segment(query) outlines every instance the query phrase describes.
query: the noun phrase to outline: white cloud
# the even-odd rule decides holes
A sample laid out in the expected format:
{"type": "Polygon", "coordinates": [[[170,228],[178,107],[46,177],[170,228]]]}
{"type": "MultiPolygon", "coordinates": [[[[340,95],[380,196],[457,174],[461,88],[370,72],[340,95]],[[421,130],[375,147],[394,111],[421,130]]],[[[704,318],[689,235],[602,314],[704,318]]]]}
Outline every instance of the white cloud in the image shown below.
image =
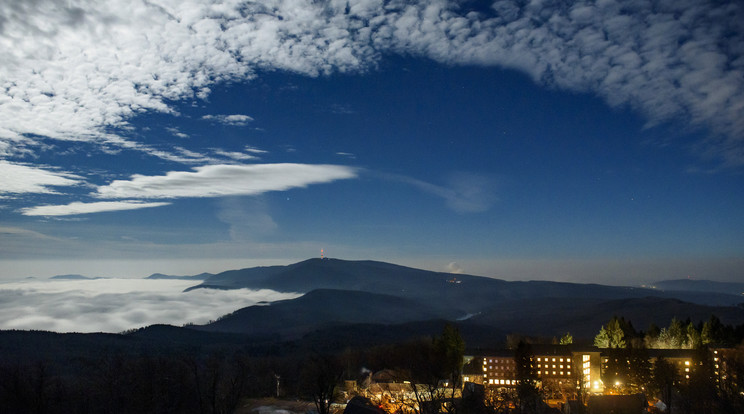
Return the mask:
{"type": "Polygon", "coordinates": [[[182,138],[184,139],[189,138],[189,135],[182,132],[176,127],[170,127],[166,128],[166,130],[176,137],[182,138]]]}
{"type": "Polygon", "coordinates": [[[80,185],[84,183],[82,177],[69,173],[57,171],[0,160],[0,174],[3,178],[0,181],[0,195],[5,194],[18,194],[31,193],[54,194],[58,192],[51,187],[67,187],[80,185]]]}
{"type": "Polygon", "coordinates": [[[208,115],[202,116],[202,119],[211,121],[215,121],[226,125],[235,126],[245,126],[254,119],[250,116],[239,114],[234,114],[232,115],[208,115]]]}
{"type": "Polygon", "coordinates": [[[385,54],[402,53],[423,56],[450,64],[479,64],[512,68],[529,74],[538,83],[567,90],[596,93],[612,105],[631,105],[654,123],[675,119],[687,120],[691,125],[710,127],[717,137],[706,142],[708,152],[733,166],[744,163],[744,11],[739,2],[661,1],[577,1],[570,4],[560,1],[525,2],[506,0],[495,1],[489,13],[466,10],[468,3],[444,1],[388,2],[377,0],[350,2],[343,1],[271,0],[255,3],[230,0],[220,3],[174,0],[147,1],[42,0],[31,2],[3,2],[0,6],[0,47],[4,52],[0,67],[0,155],[26,153],[35,136],[94,142],[104,146],[139,150],[179,162],[185,159],[112,134],[110,128],[125,127],[130,118],[143,111],[174,112],[168,102],[206,98],[215,83],[252,78],[257,70],[286,70],[308,75],[365,70],[385,54]]]}
{"type": "Polygon", "coordinates": [[[343,179],[355,178],[357,174],[356,169],[344,166],[295,164],[257,164],[253,165],[211,165],[196,167],[194,172],[182,171],[172,171],[163,176],[150,176],[136,175],[130,180],[116,180],[106,186],[99,187],[95,195],[100,198],[116,199],[127,198],[155,199],[193,197],[215,197],[237,195],[255,195],[270,191],[280,191],[343,179]]]}
{"type": "Polygon", "coordinates": [[[93,202],[89,203],[75,202],[65,205],[48,205],[38,206],[20,209],[22,214],[28,216],[64,216],[105,212],[131,210],[164,206],[171,204],[168,202],[150,202],[150,203],[139,201],[104,201],[102,202],[93,202]]]}
{"type": "Polygon", "coordinates": [[[35,329],[62,332],[120,332],[124,330],[160,323],[179,325],[190,323],[202,324],[243,307],[254,305],[261,301],[272,301],[295,298],[300,294],[282,293],[269,290],[217,290],[199,289],[183,293],[186,288],[196,285],[195,281],[130,279],[100,279],[79,281],[30,281],[0,284],[0,329],[35,329]]]}

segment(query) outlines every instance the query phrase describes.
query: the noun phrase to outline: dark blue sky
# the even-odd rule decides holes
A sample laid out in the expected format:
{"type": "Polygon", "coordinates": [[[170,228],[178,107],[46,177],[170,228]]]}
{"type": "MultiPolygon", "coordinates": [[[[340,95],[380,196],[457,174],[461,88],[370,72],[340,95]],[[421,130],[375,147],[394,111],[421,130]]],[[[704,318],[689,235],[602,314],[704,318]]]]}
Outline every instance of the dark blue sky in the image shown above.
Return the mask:
{"type": "Polygon", "coordinates": [[[384,11],[371,2],[353,3],[350,14],[333,4],[307,6],[307,17],[278,3],[272,11],[252,10],[236,18],[225,8],[169,5],[171,18],[151,11],[151,26],[137,21],[137,8],[116,27],[100,26],[91,3],[81,25],[67,23],[65,6],[1,11],[12,24],[2,29],[2,39],[13,39],[36,24],[56,26],[55,35],[28,38],[0,76],[4,127],[0,131],[0,169],[7,178],[0,192],[3,277],[65,273],[138,276],[154,272],[193,273],[298,260],[319,254],[321,247],[332,257],[390,261],[413,266],[514,279],[557,279],[619,284],[687,277],[729,280],[740,278],[744,269],[744,189],[742,183],[743,79],[740,20],[724,18],[725,37],[711,19],[717,13],[741,14],[740,6],[721,4],[664,5],[649,19],[642,19],[643,2],[630,11],[578,2],[569,8],[550,3],[542,9],[499,1],[478,16],[452,5],[387,5],[384,11]],[[96,43],[87,34],[96,29],[106,32],[96,43]],[[158,38],[157,25],[172,37],[158,38]]]}

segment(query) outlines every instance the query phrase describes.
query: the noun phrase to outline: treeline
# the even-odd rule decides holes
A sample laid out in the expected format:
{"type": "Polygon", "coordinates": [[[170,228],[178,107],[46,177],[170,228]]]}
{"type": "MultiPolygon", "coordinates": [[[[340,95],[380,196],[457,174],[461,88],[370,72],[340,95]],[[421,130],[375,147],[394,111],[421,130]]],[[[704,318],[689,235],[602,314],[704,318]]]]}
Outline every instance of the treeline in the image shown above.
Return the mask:
{"type": "Polygon", "coordinates": [[[638,348],[643,347],[651,349],[696,349],[703,346],[716,347],[733,347],[744,341],[744,324],[736,326],[724,324],[713,314],[708,321],[695,324],[689,318],[684,321],[673,318],[668,327],[660,328],[652,323],[646,331],[638,331],[633,327],[632,322],[621,317],[613,317],[606,325],[602,326],[594,341],[594,345],[600,348],[624,348],[629,345],[638,348]]]}
{"type": "Polygon", "coordinates": [[[278,397],[316,401],[319,414],[327,414],[331,402],[345,380],[359,382],[371,372],[387,369],[397,372],[401,380],[409,380],[426,386],[418,390],[423,400],[426,393],[441,392],[438,380],[449,379],[450,390],[459,385],[459,374],[465,345],[456,329],[449,325],[439,336],[418,338],[395,344],[328,352],[327,348],[311,349],[284,343],[279,352],[257,355],[254,349],[237,349],[230,346],[186,349],[174,347],[172,352],[167,349],[142,348],[137,352],[120,348],[112,350],[87,349],[89,356],[51,359],[9,358],[0,354],[0,412],[5,414],[26,413],[40,414],[75,413],[85,414],[156,413],[214,414],[233,413],[245,398],[278,397]]]}
{"type": "Polygon", "coordinates": [[[247,395],[258,396],[272,395],[275,391],[275,376],[283,372],[290,381],[294,376],[288,374],[299,370],[299,360],[254,358],[241,354],[225,355],[217,353],[202,356],[197,353],[168,356],[134,355],[118,352],[107,356],[65,362],[64,367],[43,360],[31,362],[0,361],[0,406],[3,413],[148,413],[233,413],[242,397],[247,395]]]}
{"type": "Polygon", "coordinates": [[[689,320],[683,321],[673,318],[668,327],[662,328],[651,325],[645,333],[636,331],[631,322],[623,318],[613,317],[606,325],[602,326],[594,341],[595,346],[602,348],[606,362],[602,372],[602,382],[616,393],[639,393],[658,396],[669,407],[668,412],[691,413],[721,413],[744,412],[744,325],[737,326],[725,325],[713,315],[707,322],[695,324],[689,320]],[[688,355],[692,356],[689,366],[679,367],[664,358],[664,352],[657,352],[653,359],[650,352],[657,350],[669,350],[688,349],[688,355]]]}

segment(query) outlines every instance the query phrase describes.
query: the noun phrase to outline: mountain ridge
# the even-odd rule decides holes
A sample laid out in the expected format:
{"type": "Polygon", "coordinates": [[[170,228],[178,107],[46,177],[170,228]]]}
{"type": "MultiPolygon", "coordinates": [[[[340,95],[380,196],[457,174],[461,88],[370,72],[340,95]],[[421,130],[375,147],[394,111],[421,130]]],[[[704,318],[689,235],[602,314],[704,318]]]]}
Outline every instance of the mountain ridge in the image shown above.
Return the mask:
{"type": "Polygon", "coordinates": [[[707,320],[711,314],[720,314],[727,322],[744,323],[744,308],[730,305],[742,302],[737,296],[709,293],[679,292],[675,294],[658,290],[630,287],[543,281],[508,281],[477,276],[428,271],[376,261],[348,261],[336,259],[311,259],[289,265],[242,269],[218,273],[193,288],[235,289],[240,288],[263,289],[303,293],[300,297],[263,306],[254,306],[240,309],[198,329],[249,334],[279,333],[284,336],[294,337],[316,330],[352,324],[379,323],[383,326],[411,322],[442,319],[469,325],[475,324],[499,331],[518,332],[534,335],[556,335],[568,331],[591,336],[614,315],[623,316],[623,307],[636,318],[642,330],[651,322],[665,326],[672,317],[683,319],[707,320]],[[695,299],[697,295],[712,303],[691,303],[683,299],[695,299]],[[656,309],[650,318],[648,308],[656,309]]]}

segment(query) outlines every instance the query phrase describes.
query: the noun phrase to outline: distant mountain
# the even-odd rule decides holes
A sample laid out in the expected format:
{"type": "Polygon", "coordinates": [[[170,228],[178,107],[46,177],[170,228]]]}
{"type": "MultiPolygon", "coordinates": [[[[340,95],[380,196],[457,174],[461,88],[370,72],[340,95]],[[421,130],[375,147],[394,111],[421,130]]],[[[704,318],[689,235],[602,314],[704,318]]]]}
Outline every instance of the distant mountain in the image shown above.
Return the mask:
{"type": "Polygon", "coordinates": [[[459,322],[461,326],[478,326],[497,331],[522,333],[530,335],[560,335],[568,331],[577,336],[591,337],[613,316],[623,316],[632,321],[638,329],[646,329],[651,322],[665,327],[673,317],[701,321],[715,314],[725,323],[744,324],[744,308],[729,305],[741,302],[740,297],[712,292],[697,293],[688,291],[670,292],[651,289],[541,281],[513,282],[483,277],[434,272],[371,261],[348,261],[332,259],[311,259],[291,265],[254,268],[224,272],[210,277],[195,288],[233,289],[237,288],[268,289],[287,292],[310,292],[298,298],[274,303],[268,306],[253,306],[239,310],[199,329],[224,332],[237,332],[252,335],[274,333],[292,337],[319,329],[372,323],[385,326],[402,323],[444,319],[459,322]],[[675,294],[691,301],[702,299],[701,303],[692,303],[678,299],[675,294]],[[717,305],[721,303],[727,306],[709,306],[707,300],[717,305]]]}
{"type": "Polygon", "coordinates": [[[711,292],[720,293],[731,295],[738,295],[744,303],[744,283],[721,282],[706,280],[681,279],[673,280],[660,281],[653,284],[653,288],[669,291],[711,292]]]}
{"type": "Polygon", "coordinates": [[[102,279],[99,277],[89,277],[77,274],[68,274],[66,275],[58,275],[50,277],[51,280],[93,280],[102,279]]]}
{"type": "Polygon", "coordinates": [[[283,292],[294,292],[305,293],[315,289],[331,289],[352,290],[391,295],[408,298],[422,302],[433,301],[440,307],[456,310],[463,315],[480,311],[495,301],[548,297],[618,299],[632,297],[659,296],[679,299],[707,305],[734,305],[743,302],[740,296],[716,293],[696,294],[689,292],[670,292],[641,288],[543,281],[512,282],[491,278],[429,271],[374,261],[348,261],[336,259],[320,259],[316,258],[285,266],[257,267],[223,272],[209,277],[201,284],[186,290],[202,288],[223,289],[249,288],[254,289],[271,289],[283,292]]]}
{"type": "Polygon", "coordinates": [[[205,280],[215,275],[209,273],[203,273],[196,275],[189,276],[185,276],[167,275],[159,273],[155,273],[145,278],[151,280],[205,280]]]}
{"type": "Polygon", "coordinates": [[[234,289],[239,288],[262,289],[272,289],[277,291],[306,293],[316,289],[334,289],[360,291],[402,297],[452,311],[461,315],[477,312],[497,301],[548,296],[561,297],[595,297],[608,299],[652,295],[652,290],[625,287],[549,282],[510,282],[491,278],[429,271],[373,261],[349,261],[334,259],[311,259],[286,266],[257,267],[220,273],[206,279],[202,284],[189,289],[204,288],[234,289]]]}

